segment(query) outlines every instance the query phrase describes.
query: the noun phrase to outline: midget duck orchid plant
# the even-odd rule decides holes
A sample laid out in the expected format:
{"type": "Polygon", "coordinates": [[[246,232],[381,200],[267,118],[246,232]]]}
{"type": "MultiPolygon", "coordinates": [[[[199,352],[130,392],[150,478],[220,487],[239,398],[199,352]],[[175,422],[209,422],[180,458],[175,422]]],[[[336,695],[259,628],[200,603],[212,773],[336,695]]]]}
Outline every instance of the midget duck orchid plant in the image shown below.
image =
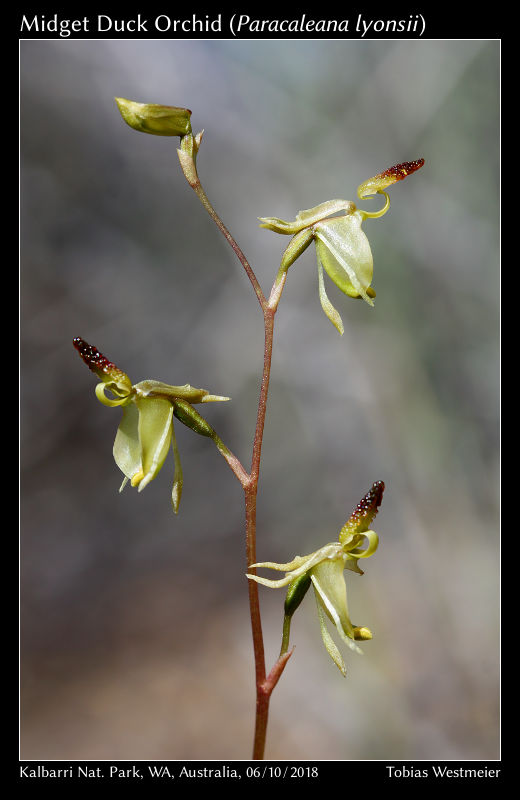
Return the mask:
{"type": "Polygon", "coordinates": [[[323,644],[342,674],[347,673],[343,658],[327,626],[330,622],[342,642],[358,653],[358,642],[372,638],[370,628],[353,625],[347,606],[345,571],[363,574],[358,563],[374,554],[379,537],[370,527],[381,501],[384,483],[375,482],[339,533],[338,538],[306,556],[297,556],[286,564],[256,561],[256,511],[263,437],[269,391],[275,319],[289,269],[313,241],[316,245],[319,296],[324,313],[342,334],[343,321],[326,294],[324,272],[346,296],[363,299],[369,306],[374,306],[372,251],[362,226],[365,221],[383,216],[391,204],[386,189],[423,166],[424,159],[399,163],[358,186],[358,197],[362,199],[380,193],[386,202],[379,211],[361,211],[352,201],[331,200],[301,212],[290,223],[276,217],[260,217],[261,227],[292,237],[282,257],[270,294],[265,294],[249,261],[215,209],[202,186],[197,165],[203,132],[193,134],[189,108],[137,102],[118,97],[116,103],[123,119],[133,131],[165,137],[179,137],[178,158],[184,178],[237,257],[254,290],[264,321],[263,365],[249,469],[245,468],[193,405],[229,399],[186,384],[175,386],[149,379],[133,385],[129,377],[92,346],[77,337],[73,345],[100,381],[95,390],[98,400],[107,407],[121,406],[123,415],[114,441],[113,455],[124,476],[122,488],[128,482],[140,491],[155,478],[163,465],[171,444],[175,465],[172,494],[172,508],[178,512],[183,478],[174,430],[174,417],[195,432],[212,440],[242,486],[245,502],[245,537],[250,616],[255,668],[256,705],[253,759],[264,757],[270,697],[293,651],[289,651],[290,621],[308,589],[313,586],[323,644]],[[284,609],[281,653],[268,673],[266,669],[258,584],[273,588],[288,587],[284,609]],[[286,573],[279,581],[258,576],[256,570],[266,568],[286,573]]]}

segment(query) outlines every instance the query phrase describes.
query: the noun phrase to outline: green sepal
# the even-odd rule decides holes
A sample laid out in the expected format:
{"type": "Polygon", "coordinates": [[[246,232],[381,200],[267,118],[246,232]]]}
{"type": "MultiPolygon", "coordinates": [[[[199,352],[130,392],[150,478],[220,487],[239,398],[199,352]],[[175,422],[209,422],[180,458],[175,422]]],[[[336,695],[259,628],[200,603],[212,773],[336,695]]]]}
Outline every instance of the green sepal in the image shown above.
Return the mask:
{"type": "Polygon", "coordinates": [[[212,395],[206,390],[193,387],[189,384],[179,385],[168,385],[163,382],[151,379],[147,379],[136,384],[133,388],[138,396],[147,397],[160,397],[168,399],[169,401],[184,400],[190,403],[200,403],[214,401],[228,401],[228,397],[212,395]]]}
{"type": "Polygon", "coordinates": [[[356,207],[353,202],[337,199],[324,202],[313,208],[299,211],[294,221],[290,222],[274,217],[259,218],[261,223],[260,227],[268,229],[281,234],[293,235],[333,214],[340,212],[350,215],[355,211],[356,207]]]}

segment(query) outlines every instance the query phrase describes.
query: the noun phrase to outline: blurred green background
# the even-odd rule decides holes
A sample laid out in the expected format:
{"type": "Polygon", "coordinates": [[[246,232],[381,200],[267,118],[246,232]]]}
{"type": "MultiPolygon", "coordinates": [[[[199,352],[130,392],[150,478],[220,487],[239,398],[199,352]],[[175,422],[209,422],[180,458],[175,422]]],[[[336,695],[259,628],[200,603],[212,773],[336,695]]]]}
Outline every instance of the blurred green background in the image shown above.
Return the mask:
{"type": "MultiPolygon", "coordinates": [[[[343,296],[327,279],[328,295],[343,317],[346,332],[341,338],[321,311],[313,247],[292,267],[277,318],[271,392],[266,426],[258,512],[258,559],[284,561],[332,541],[360,498],[378,478],[388,486],[376,525],[381,546],[361,577],[347,573],[351,617],[375,632],[362,658],[346,651],[348,677],[343,679],[322,646],[313,597],[307,596],[293,623],[294,654],[272,698],[267,757],[301,759],[491,759],[499,756],[499,533],[498,529],[499,285],[499,41],[53,41],[21,41],[22,691],[21,757],[36,759],[249,759],[253,728],[254,692],[240,486],[210,442],[176,425],[186,484],[178,517],[170,509],[173,458],[146,491],[117,493],[122,478],[110,454],[121,410],[101,407],[94,395],[95,379],[71,348],[74,335],[88,340],[137,381],[150,377],[176,384],[187,382],[233,398],[231,403],[205,406],[205,415],[245,464],[249,463],[263,351],[262,321],[255,297],[238,261],[185,182],[176,157],[177,139],[139,135],[122,123],[113,96],[190,107],[194,130],[206,129],[198,167],[206,191],[269,291],[287,239],[259,228],[257,216],[293,218],[296,212],[332,198],[354,199],[358,183],[397,162],[425,157],[424,169],[390,189],[392,206],[385,218],[364,223],[374,253],[376,308],[343,296]]],[[[260,589],[268,665],[276,659],[281,636],[283,590],[260,589]]]]}

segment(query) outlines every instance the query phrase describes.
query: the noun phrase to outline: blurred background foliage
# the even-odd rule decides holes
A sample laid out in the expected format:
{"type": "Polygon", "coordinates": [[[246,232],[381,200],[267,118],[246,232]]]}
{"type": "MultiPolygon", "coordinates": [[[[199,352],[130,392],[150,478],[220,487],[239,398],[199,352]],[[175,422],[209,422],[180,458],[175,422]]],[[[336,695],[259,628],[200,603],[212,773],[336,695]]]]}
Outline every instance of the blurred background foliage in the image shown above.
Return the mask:
{"type": "MultiPolygon", "coordinates": [[[[136,381],[146,378],[197,385],[232,397],[232,403],[206,406],[206,417],[247,466],[253,432],[263,350],[262,320],[252,290],[237,260],[184,181],[174,152],[178,140],[136,134],[121,121],[113,96],[190,107],[195,130],[206,129],[198,166],[206,191],[269,291],[287,239],[258,228],[258,216],[286,217],[331,198],[354,199],[358,183],[397,162],[425,157],[424,169],[391,189],[392,207],[383,220],[365,222],[375,261],[376,308],[345,297],[328,281],[329,296],[344,318],[345,334],[340,337],[320,309],[313,248],[291,268],[277,323],[258,512],[258,559],[284,561],[331,541],[374,479],[388,485],[376,526],[382,544],[362,577],[348,574],[352,619],[375,631],[361,658],[347,651],[348,678],[344,681],[323,648],[312,597],[307,597],[293,623],[294,654],[272,699],[267,757],[302,759],[488,759],[498,757],[499,663],[498,397],[499,369],[499,42],[488,41],[48,41],[21,42],[22,690],[21,757],[36,759],[250,758],[254,704],[253,672],[244,560],[242,491],[211,443],[176,425],[186,484],[178,518],[169,507],[173,459],[144,493],[118,492],[121,476],[110,454],[121,410],[103,408],[94,397],[95,378],[80,361],[70,342],[77,334],[96,346],[136,381]]],[[[281,635],[283,592],[260,588],[268,664],[276,659],[281,635]]]]}

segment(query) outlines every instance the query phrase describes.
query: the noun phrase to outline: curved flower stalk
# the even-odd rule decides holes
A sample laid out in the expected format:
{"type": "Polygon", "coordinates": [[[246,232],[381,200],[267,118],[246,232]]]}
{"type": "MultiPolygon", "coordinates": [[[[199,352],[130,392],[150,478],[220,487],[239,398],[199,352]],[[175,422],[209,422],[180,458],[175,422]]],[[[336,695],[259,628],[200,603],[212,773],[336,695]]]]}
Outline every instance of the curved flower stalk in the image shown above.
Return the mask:
{"type": "Polygon", "coordinates": [[[382,481],[377,481],[356,507],[353,513],[339,533],[338,541],[329,543],[307,556],[297,556],[289,563],[264,562],[253,564],[254,568],[265,568],[285,572],[285,576],[278,580],[271,580],[247,573],[248,579],[271,588],[289,587],[285,603],[284,636],[282,652],[287,651],[290,621],[311,583],[314,589],[322,638],[325,648],[336,665],[345,677],[346,669],[341,653],[333,640],[326,623],[327,618],[332,622],[342,641],[357,653],[363,653],[355,641],[372,639],[370,628],[353,625],[349,615],[344,570],[347,569],[362,575],[362,571],[358,565],[358,560],[372,556],[378,545],[378,535],[370,527],[381,503],[385,486],[382,481]]]}
{"type": "Polygon", "coordinates": [[[341,317],[328,298],[324,282],[324,270],[343,293],[354,298],[362,298],[372,307],[375,292],[371,285],[373,277],[373,259],[368,239],[360,227],[365,219],[382,217],[390,206],[390,199],[385,189],[423,166],[424,158],[396,165],[366,181],[358,187],[358,196],[362,199],[376,193],[382,194],[385,198],[385,205],[377,213],[357,209],[353,201],[331,200],[310,209],[298,212],[294,221],[289,222],[273,217],[260,218],[260,226],[281,234],[294,236],[283,254],[277,279],[278,283],[283,280],[288,269],[314,240],[316,246],[318,269],[319,295],[323,311],[342,335],[344,330],[341,317]]]}
{"type": "Polygon", "coordinates": [[[227,401],[228,397],[214,395],[186,384],[182,386],[173,386],[154,380],[144,380],[132,386],[130,378],[95,348],[77,336],[73,341],[74,346],[86,364],[101,380],[94,390],[98,399],[105,406],[122,406],[123,414],[114,442],[113,453],[116,463],[125,476],[120,492],[128,482],[140,492],[156,477],[163,465],[171,444],[174,454],[175,468],[171,500],[174,513],[178,512],[183,482],[182,468],[176,441],[173,420],[174,416],[197,433],[212,438],[218,446],[222,443],[214,430],[191,404],[215,401],[227,401]],[[112,396],[106,395],[107,389],[112,396]]]}

